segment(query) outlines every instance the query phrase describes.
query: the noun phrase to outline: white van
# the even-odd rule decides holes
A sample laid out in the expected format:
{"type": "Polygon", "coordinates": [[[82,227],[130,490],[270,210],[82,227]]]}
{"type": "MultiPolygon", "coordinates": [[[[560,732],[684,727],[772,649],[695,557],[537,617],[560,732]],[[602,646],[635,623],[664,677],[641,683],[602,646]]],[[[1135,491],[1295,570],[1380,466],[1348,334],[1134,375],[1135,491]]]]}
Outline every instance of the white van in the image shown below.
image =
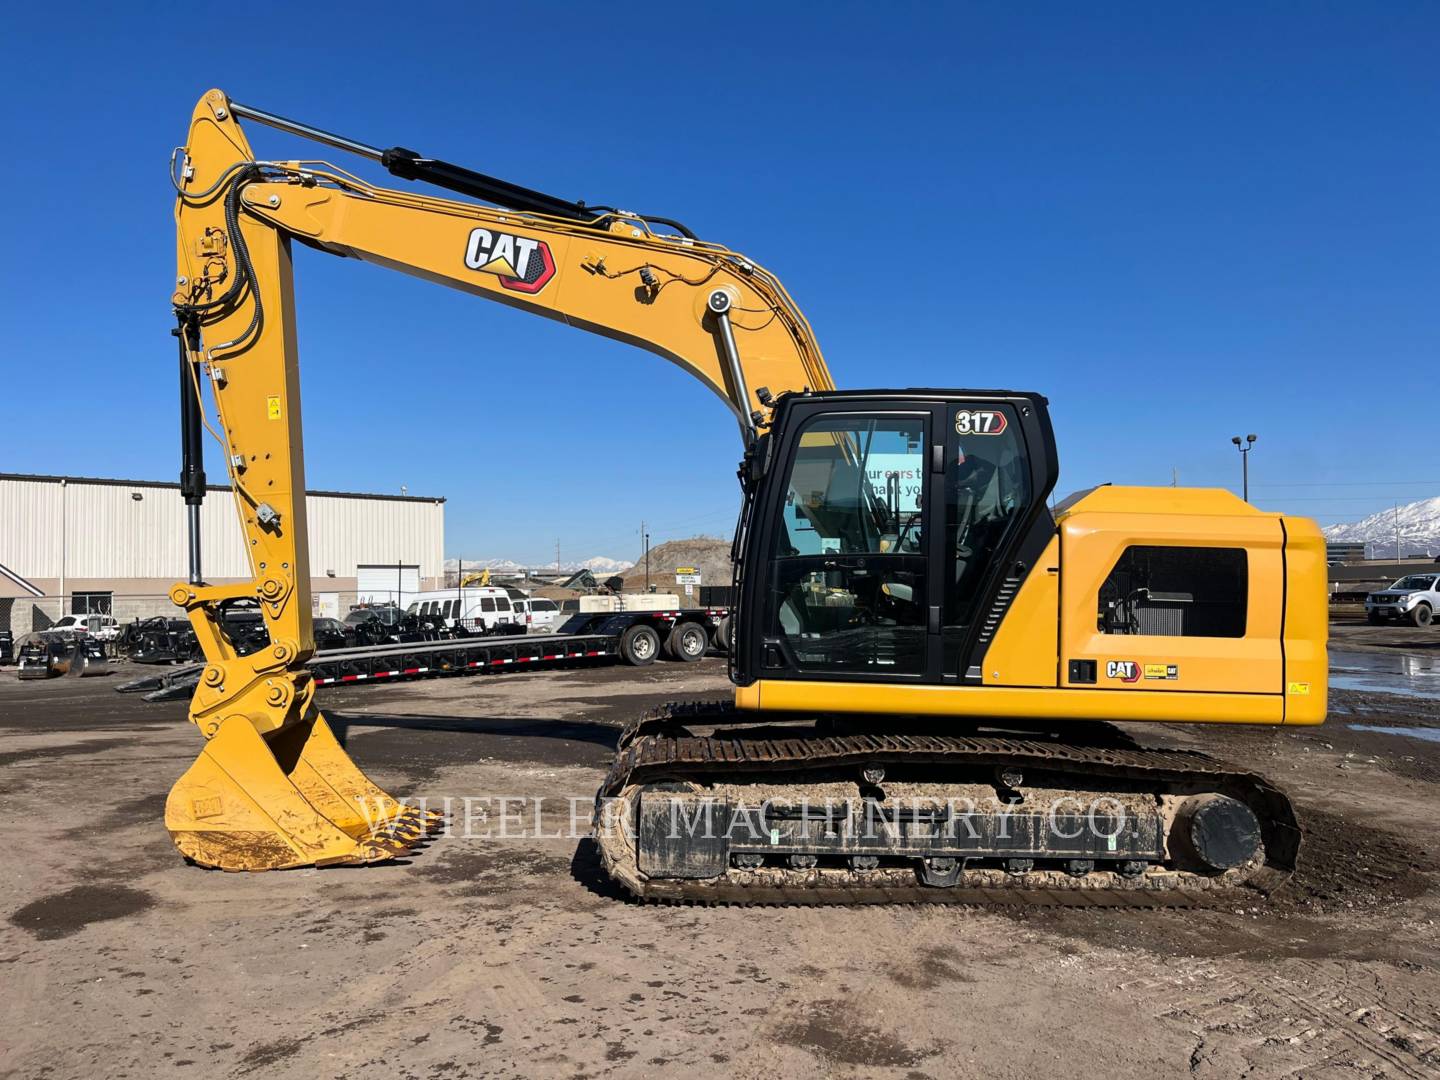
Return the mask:
{"type": "Polygon", "coordinates": [[[513,609],[523,617],[519,621],[524,622],[533,631],[548,631],[553,630],[560,614],[560,608],[556,601],[546,598],[512,598],[513,609]]]}
{"type": "Polygon", "coordinates": [[[506,589],[492,586],[477,586],[417,593],[407,608],[407,613],[433,621],[441,620],[450,628],[460,625],[473,632],[493,632],[499,623],[524,625],[524,615],[516,612],[509,593],[506,589]]]}

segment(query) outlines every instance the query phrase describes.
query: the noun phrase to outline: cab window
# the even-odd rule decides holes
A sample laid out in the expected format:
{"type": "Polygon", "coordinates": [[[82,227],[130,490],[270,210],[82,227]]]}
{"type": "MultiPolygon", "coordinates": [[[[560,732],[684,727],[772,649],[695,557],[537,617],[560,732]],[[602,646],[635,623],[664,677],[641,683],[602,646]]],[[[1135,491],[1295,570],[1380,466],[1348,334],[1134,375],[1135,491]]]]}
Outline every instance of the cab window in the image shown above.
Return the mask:
{"type": "Polygon", "coordinates": [[[1007,405],[982,406],[966,404],[950,409],[944,498],[945,522],[942,540],[945,570],[943,605],[943,634],[946,671],[959,675],[960,651],[975,619],[982,591],[995,567],[997,555],[1010,541],[1012,532],[1023,520],[1031,502],[1031,472],[1014,408],[1007,405]]]}

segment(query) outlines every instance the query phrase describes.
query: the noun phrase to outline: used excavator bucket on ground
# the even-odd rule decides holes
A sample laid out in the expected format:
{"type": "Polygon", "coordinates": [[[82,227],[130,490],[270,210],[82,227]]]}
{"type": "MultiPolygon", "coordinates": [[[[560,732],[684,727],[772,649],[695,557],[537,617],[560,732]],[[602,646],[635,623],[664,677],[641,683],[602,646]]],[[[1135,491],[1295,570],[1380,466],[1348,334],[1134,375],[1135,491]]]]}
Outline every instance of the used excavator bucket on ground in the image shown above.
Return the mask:
{"type": "Polygon", "coordinates": [[[314,711],[313,718],[262,736],[244,715],[224,719],[195,762],[173,787],[166,804],[166,824],[180,853],[199,865],[230,871],[258,871],[301,867],[373,863],[402,857],[426,841],[443,826],[443,814],[400,803],[372,783],[346,754],[323,717],[314,711]]]}
{"type": "Polygon", "coordinates": [[[77,639],[74,643],[68,663],[68,675],[85,678],[108,673],[108,660],[100,642],[88,639],[77,639]]]}
{"type": "Polygon", "coordinates": [[[18,678],[23,680],[44,679],[54,676],[68,675],[80,677],[101,674],[109,668],[102,645],[97,641],[81,638],[63,639],[55,635],[38,634],[22,643],[18,657],[18,678]]]}
{"type": "Polygon", "coordinates": [[[17,654],[17,677],[22,680],[48,679],[54,673],[54,659],[47,644],[39,640],[22,642],[17,654]]]}

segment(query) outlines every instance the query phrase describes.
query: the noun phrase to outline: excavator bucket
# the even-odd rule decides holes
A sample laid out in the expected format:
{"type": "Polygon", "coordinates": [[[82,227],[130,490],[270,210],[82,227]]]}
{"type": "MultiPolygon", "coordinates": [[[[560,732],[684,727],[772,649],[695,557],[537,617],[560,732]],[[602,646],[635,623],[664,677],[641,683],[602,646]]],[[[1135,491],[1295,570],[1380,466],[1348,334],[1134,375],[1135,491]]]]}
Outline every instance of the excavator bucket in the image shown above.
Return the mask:
{"type": "Polygon", "coordinates": [[[263,737],[245,716],[235,715],[223,721],[198,758],[171,790],[166,806],[166,824],[180,853],[199,865],[231,871],[257,871],[300,867],[372,863],[403,857],[443,826],[443,815],[400,803],[369,781],[345,752],[318,711],[310,719],[263,737]]]}
{"type": "Polygon", "coordinates": [[[104,674],[108,671],[108,661],[100,642],[88,639],[78,639],[74,641],[68,663],[68,675],[78,677],[86,677],[104,674]]]}
{"type": "Polygon", "coordinates": [[[49,678],[54,672],[53,658],[48,647],[42,642],[26,642],[20,647],[17,659],[17,677],[22,680],[35,680],[49,678]]]}
{"type": "Polygon", "coordinates": [[[55,635],[41,632],[30,635],[23,639],[17,656],[18,668],[17,677],[22,680],[40,680],[71,672],[74,654],[71,642],[62,641],[55,635]]]}

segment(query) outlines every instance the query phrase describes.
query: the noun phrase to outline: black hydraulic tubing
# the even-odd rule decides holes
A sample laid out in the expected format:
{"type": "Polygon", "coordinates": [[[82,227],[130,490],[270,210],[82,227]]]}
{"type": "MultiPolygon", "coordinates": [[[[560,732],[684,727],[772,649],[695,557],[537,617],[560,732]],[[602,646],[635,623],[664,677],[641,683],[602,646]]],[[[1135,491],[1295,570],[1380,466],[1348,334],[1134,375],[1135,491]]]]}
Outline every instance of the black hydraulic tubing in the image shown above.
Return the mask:
{"type": "Polygon", "coordinates": [[[198,372],[192,359],[199,351],[198,327],[193,320],[183,320],[174,332],[178,343],[179,363],[181,434],[181,458],[180,483],[181,493],[187,508],[190,583],[199,585],[202,581],[200,534],[200,507],[205,497],[206,481],[203,465],[203,427],[198,391],[198,372]]]}
{"type": "MultiPolygon", "coordinates": [[[[418,180],[509,209],[595,224],[607,219],[613,211],[608,208],[591,208],[583,203],[560,198],[438,159],[428,158],[406,148],[394,147],[384,150],[249,106],[231,101],[231,108],[235,116],[250,119],[285,132],[356,154],[381,163],[393,175],[409,180],[418,180]]],[[[641,219],[673,228],[686,238],[696,239],[695,234],[682,224],[671,219],[641,214],[641,219]]]]}
{"type": "Polygon", "coordinates": [[[425,181],[443,188],[517,211],[535,213],[593,224],[601,216],[580,203],[563,199],[440,160],[421,157],[416,152],[395,146],[383,153],[382,162],[391,173],[404,179],[425,181]]]}
{"type": "Polygon", "coordinates": [[[286,132],[378,161],[382,160],[385,151],[350,139],[237,102],[231,101],[230,106],[234,115],[255,121],[286,132]]]}

